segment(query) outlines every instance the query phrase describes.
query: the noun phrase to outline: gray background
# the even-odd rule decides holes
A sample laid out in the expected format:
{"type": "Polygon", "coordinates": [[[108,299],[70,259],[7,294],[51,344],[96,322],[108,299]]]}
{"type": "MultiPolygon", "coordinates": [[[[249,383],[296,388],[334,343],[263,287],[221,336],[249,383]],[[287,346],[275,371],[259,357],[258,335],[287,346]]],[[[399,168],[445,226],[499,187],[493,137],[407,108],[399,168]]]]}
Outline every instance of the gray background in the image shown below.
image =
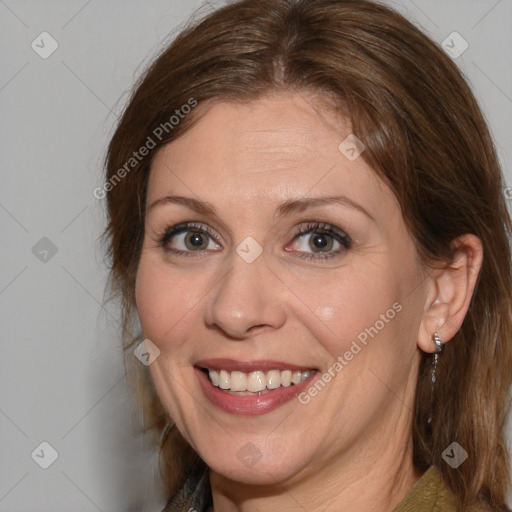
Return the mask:
{"type": "MultiPolygon", "coordinates": [[[[104,202],[93,197],[93,189],[102,185],[102,160],[109,136],[125,102],[129,88],[151,58],[203,2],[182,0],[46,1],[0,0],[1,69],[0,73],[1,153],[0,226],[3,234],[0,258],[0,305],[2,332],[0,367],[0,511],[160,511],[164,495],[153,477],[156,458],[148,449],[149,443],[136,434],[138,425],[123,377],[118,329],[119,313],[110,305],[102,305],[106,271],[97,238],[104,225],[104,202]],[[45,440],[60,454],[48,469],[42,469],[30,455],[45,440]],[[58,49],[45,60],[30,45],[45,30],[58,42],[58,49]]],[[[456,61],[466,73],[483,108],[495,138],[508,183],[512,184],[511,138],[512,128],[512,0],[401,0],[392,3],[440,43],[456,30],[470,45],[456,61]]]]}

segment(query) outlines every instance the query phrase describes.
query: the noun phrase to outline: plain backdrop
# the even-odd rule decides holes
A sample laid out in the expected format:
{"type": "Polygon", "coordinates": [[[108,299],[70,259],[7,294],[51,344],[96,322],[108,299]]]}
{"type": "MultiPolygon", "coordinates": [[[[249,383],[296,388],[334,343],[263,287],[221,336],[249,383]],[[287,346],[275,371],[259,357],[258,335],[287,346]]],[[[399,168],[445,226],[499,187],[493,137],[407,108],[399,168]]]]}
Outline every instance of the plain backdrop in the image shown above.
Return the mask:
{"type": "MultiPolygon", "coordinates": [[[[189,0],[76,0],[70,1],[0,0],[1,68],[0,72],[1,152],[0,225],[1,229],[0,278],[1,349],[0,369],[0,511],[96,512],[161,511],[165,498],[154,478],[155,455],[137,432],[137,424],[123,375],[118,331],[119,311],[103,303],[106,269],[98,237],[104,225],[104,201],[95,198],[92,191],[102,184],[102,161],[108,140],[126,99],[127,92],[149,61],[203,3],[189,0]],[[40,466],[53,462],[46,470],[40,466]]],[[[455,60],[467,76],[490,124],[508,181],[512,185],[512,59],[512,0],[403,0],[391,2],[440,43],[457,31],[456,48],[469,47],[455,60]]],[[[212,2],[200,9],[207,10],[223,2],[212,2]]]]}

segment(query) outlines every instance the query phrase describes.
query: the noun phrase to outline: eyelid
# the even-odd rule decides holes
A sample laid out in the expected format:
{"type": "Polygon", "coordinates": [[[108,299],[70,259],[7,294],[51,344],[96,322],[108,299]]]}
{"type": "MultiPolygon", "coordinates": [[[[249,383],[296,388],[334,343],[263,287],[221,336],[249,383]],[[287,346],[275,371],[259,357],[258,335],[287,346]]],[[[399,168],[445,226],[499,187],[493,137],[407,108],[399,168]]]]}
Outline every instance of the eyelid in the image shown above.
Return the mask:
{"type": "Polygon", "coordinates": [[[208,225],[198,222],[193,221],[189,222],[185,222],[169,227],[165,229],[160,237],[161,242],[166,244],[168,240],[177,234],[188,231],[192,231],[196,230],[205,232],[216,242],[220,244],[220,237],[208,225]]]}
{"type": "Polygon", "coordinates": [[[306,221],[308,225],[304,229],[304,227],[299,228],[296,233],[295,237],[302,234],[306,234],[312,232],[322,232],[330,234],[336,235],[344,240],[351,241],[351,237],[343,230],[331,224],[326,222],[312,221],[306,221]]]}

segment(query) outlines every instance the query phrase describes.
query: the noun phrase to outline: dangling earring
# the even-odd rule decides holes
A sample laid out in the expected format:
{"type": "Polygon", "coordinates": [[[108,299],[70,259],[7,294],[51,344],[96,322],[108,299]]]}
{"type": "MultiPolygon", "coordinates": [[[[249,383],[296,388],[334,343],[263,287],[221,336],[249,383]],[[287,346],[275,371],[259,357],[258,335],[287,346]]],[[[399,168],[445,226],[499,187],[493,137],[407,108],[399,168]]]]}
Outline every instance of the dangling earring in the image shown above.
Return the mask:
{"type": "Polygon", "coordinates": [[[436,372],[438,364],[439,356],[439,354],[443,351],[444,347],[444,343],[443,343],[441,338],[437,332],[435,332],[432,339],[436,346],[436,351],[433,356],[433,360],[432,381],[432,385],[434,385],[436,381],[436,372]]]}
{"type": "MultiPolygon", "coordinates": [[[[434,387],[436,380],[436,372],[438,365],[439,358],[439,354],[444,350],[444,344],[438,332],[435,332],[432,339],[436,347],[436,350],[433,356],[433,365],[431,381],[432,381],[431,400],[431,410],[432,412],[434,397],[434,387]]],[[[430,426],[432,419],[430,413],[427,422],[430,426]]]]}

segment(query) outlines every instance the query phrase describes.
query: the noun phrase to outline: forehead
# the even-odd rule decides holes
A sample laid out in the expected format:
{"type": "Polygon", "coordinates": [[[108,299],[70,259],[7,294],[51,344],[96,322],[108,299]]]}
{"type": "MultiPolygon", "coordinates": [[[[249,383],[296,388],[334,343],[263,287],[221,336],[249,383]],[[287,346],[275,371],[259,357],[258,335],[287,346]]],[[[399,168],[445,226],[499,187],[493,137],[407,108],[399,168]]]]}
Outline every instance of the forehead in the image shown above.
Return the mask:
{"type": "Polygon", "coordinates": [[[386,206],[391,208],[394,200],[389,190],[362,158],[351,161],[339,150],[339,146],[350,134],[350,123],[332,111],[322,108],[316,98],[307,94],[272,96],[246,103],[224,102],[213,103],[194,126],[180,137],[160,150],[153,161],[148,189],[148,202],[170,192],[195,196],[212,203],[251,204],[258,201],[279,202],[297,197],[342,194],[355,201],[365,202],[373,208],[378,216],[386,206]]]}

